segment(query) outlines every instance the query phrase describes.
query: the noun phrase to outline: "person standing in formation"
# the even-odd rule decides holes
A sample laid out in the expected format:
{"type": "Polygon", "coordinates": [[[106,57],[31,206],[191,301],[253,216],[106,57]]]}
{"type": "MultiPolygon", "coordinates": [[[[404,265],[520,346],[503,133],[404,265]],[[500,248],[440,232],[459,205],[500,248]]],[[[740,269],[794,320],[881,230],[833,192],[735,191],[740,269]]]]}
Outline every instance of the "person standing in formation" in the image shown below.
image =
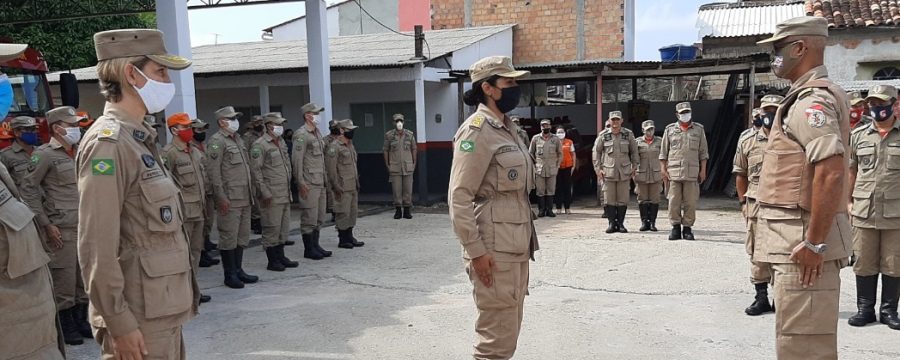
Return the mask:
{"type": "Polygon", "coordinates": [[[609,223],[605,233],[628,232],[624,225],[624,220],[626,214],[631,180],[635,176],[636,166],[639,161],[639,156],[636,142],[632,131],[622,126],[623,121],[621,111],[613,111],[609,113],[610,128],[604,130],[598,135],[593,148],[593,165],[599,181],[603,183],[604,201],[605,205],[604,209],[609,223]]]}
{"type": "Polygon", "coordinates": [[[413,174],[415,170],[417,158],[417,146],[414,133],[408,129],[404,129],[404,114],[393,114],[395,128],[388,131],[385,135],[383,149],[385,164],[390,174],[395,210],[394,219],[411,219],[412,194],[413,174]]]}
{"type": "Polygon", "coordinates": [[[562,154],[562,158],[557,176],[555,199],[556,208],[559,213],[572,214],[570,209],[572,202],[572,177],[575,167],[576,155],[573,141],[567,137],[567,133],[564,127],[560,126],[556,129],[556,137],[561,140],[562,154]]]}
{"type": "Polygon", "coordinates": [[[655,123],[651,120],[647,120],[642,123],[643,136],[635,139],[639,159],[634,179],[636,184],[639,208],[642,224],[639,231],[657,231],[656,222],[659,209],[660,195],[662,188],[662,178],[660,161],[658,160],[661,147],[661,139],[655,135],[655,123]]]}
{"type": "Polygon", "coordinates": [[[337,125],[342,134],[328,147],[325,162],[327,173],[327,181],[335,196],[334,210],[336,217],[335,225],[339,235],[339,247],[346,249],[365,246],[364,242],[358,241],[353,234],[358,214],[358,195],[360,186],[357,165],[357,153],[352,141],[356,127],[350,119],[337,121],[337,125]]]}
{"type": "Polygon", "coordinates": [[[668,183],[668,194],[669,202],[668,206],[669,218],[672,228],[668,240],[695,240],[692,228],[696,218],[696,210],[700,195],[699,184],[705,181],[707,175],[708,147],[704,127],[700,124],[693,121],[690,102],[683,102],[676,105],[677,122],[671,124],[666,127],[661,145],[660,159],[664,181],[668,183]]]}
{"type": "Polygon", "coordinates": [[[535,160],[536,194],[538,198],[539,210],[538,217],[553,217],[557,216],[553,212],[553,195],[556,190],[556,177],[563,158],[561,140],[554,134],[550,133],[552,125],[550,119],[544,119],[540,121],[541,133],[535,135],[530,142],[529,152],[535,160]]]}

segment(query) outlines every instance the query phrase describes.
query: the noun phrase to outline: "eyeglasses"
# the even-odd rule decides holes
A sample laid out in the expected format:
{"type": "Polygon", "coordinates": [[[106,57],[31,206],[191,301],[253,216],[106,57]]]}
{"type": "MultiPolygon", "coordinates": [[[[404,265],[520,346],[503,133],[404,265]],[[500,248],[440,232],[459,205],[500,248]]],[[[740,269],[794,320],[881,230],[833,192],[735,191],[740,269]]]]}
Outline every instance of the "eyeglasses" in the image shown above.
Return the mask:
{"type": "Polygon", "coordinates": [[[773,47],[771,53],[769,54],[775,56],[779,55],[782,50],[799,42],[803,42],[803,40],[798,40],[782,45],[773,44],[773,47]]]}

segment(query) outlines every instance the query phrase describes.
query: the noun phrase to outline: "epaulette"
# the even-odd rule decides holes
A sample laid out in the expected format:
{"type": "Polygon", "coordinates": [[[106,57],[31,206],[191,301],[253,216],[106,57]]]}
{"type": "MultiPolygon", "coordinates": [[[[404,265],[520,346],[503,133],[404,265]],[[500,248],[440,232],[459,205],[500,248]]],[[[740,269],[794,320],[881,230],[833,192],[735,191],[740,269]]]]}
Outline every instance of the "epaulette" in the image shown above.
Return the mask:
{"type": "Polygon", "coordinates": [[[695,126],[699,127],[700,128],[704,128],[703,124],[696,122],[691,123],[695,126]]]}
{"type": "Polygon", "coordinates": [[[859,126],[851,131],[851,134],[855,134],[862,131],[866,130],[871,126],[867,124],[863,124],[859,126]]]}
{"type": "Polygon", "coordinates": [[[667,128],[674,127],[678,126],[678,123],[676,122],[674,122],[669,124],[665,127],[667,128]]]}
{"type": "Polygon", "coordinates": [[[797,98],[797,100],[801,100],[810,95],[814,93],[815,89],[816,88],[806,88],[800,92],[797,98]]]}
{"type": "Polygon", "coordinates": [[[482,127],[486,119],[484,115],[478,114],[473,117],[469,123],[469,128],[480,130],[482,127]]]}
{"type": "Polygon", "coordinates": [[[101,118],[94,126],[98,127],[98,133],[97,137],[99,140],[114,141],[118,141],[118,137],[120,132],[121,127],[119,123],[113,119],[101,118]]]}
{"type": "Polygon", "coordinates": [[[738,143],[741,144],[749,139],[752,139],[757,134],[757,130],[753,128],[750,128],[745,130],[740,134],[738,143]]]}

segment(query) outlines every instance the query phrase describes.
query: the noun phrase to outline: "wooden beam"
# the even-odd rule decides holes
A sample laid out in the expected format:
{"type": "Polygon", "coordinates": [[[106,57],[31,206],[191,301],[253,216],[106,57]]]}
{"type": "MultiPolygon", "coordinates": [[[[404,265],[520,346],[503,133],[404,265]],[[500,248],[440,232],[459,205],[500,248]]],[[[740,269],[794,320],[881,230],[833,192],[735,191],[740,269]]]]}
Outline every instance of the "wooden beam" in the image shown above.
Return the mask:
{"type": "Polygon", "coordinates": [[[711,66],[688,68],[671,68],[667,69],[663,68],[654,69],[632,70],[626,70],[604,69],[602,73],[604,77],[610,78],[613,77],[661,77],[674,76],[718,74],[744,72],[749,72],[751,68],[752,64],[749,63],[745,64],[738,64],[711,66]]]}
{"type": "Polygon", "coordinates": [[[592,71],[581,71],[579,72],[565,72],[542,74],[532,74],[526,77],[522,81],[524,82],[546,80],[575,79],[591,79],[596,78],[598,72],[592,71]]]}

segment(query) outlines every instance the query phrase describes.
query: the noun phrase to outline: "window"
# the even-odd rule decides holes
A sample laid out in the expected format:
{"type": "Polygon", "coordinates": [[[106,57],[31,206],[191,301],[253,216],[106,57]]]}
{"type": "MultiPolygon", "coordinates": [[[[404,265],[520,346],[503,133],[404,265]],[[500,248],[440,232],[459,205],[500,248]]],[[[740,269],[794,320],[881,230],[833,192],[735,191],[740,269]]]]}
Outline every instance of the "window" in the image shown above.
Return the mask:
{"type": "Polygon", "coordinates": [[[893,67],[885,67],[875,72],[873,76],[873,80],[893,80],[900,79],[900,69],[893,67]]]}
{"type": "Polygon", "coordinates": [[[34,116],[46,113],[50,106],[47,87],[43,75],[39,73],[26,70],[8,68],[4,68],[8,76],[13,89],[14,99],[9,110],[10,116],[34,116]]]}

